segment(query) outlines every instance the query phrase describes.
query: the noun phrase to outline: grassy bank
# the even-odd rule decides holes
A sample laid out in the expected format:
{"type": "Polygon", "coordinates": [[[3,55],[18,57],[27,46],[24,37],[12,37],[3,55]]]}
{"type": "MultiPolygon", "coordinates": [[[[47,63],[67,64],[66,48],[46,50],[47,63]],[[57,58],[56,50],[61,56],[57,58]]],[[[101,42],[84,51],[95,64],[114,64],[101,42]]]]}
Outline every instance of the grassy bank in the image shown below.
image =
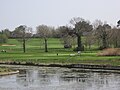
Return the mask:
{"type": "Polygon", "coordinates": [[[44,41],[41,39],[32,39],[27,41],[26,46],[26,53],[23,53],[21,43],[14,39],[9,39],[8,43],[5,44],[7,45],[2,45],[0,46],[0,50],[6,50],[6,52],[0,52],[0,62],[11,62],[32,63],[52,64],[84,64],[94,64],[105,65],[120,66],[120,56],[97,56],[97,53],[100,51],[95,51],[95,45],[91,50],[82,52],[81,55],[78,55],[77,52],[73,52],[73,49],[64,49],[63,46],[59,40],[60,39],[56,39],[50,38],[52,39],[48,39],[48,51],[46,54],[44,51],[44,41]],[[70,56],[70,54],[75,54],[74,56],[70,56]],[[58,56],[57,54],[58,52],[58,56]]]}

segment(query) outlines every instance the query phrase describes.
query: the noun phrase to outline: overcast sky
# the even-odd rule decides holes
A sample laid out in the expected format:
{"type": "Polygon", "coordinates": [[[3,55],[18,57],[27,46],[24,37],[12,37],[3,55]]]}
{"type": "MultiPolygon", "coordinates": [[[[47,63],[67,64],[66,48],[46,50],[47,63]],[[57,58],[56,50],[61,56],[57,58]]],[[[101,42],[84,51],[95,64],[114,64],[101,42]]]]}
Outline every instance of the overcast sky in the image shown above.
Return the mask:
{"type": "Polygon", "coordinates": [[[70,19],[74,17],[81,17],[92,22],[96,19],[99,19],[103,21],[107,21],[110,24],[116,25],[116,23],[120,18],[120,0],[0,0],[0,30],[3,29],[7,28],[11,30],[13,30],[20,25],[26,25],[34,28],[35,30],[35,27],[41,24],[44,24],[54,26],[56,27],[60,25],[64,25],[69,24],[70,19]]]}

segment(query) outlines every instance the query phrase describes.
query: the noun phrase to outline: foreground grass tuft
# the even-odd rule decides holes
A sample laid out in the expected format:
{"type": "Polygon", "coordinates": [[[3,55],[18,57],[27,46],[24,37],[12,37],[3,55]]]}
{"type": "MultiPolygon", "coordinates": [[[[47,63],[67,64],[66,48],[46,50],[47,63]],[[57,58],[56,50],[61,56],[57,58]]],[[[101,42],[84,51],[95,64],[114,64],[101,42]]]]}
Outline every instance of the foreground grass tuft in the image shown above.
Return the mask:
{"type": "Polygon", "coordinates": [[[101,52],[97,54],[100,56],[120,56],[120,49],[118,48],[107,48],[109,49],[105,49],[101,52]]]}

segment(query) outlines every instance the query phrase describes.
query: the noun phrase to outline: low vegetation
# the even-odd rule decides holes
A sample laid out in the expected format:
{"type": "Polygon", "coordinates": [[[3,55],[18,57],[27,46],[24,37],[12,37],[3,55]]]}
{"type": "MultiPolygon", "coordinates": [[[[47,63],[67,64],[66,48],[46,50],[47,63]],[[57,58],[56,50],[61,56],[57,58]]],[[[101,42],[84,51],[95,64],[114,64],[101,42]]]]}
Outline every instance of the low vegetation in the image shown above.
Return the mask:
{"type": "Polygon", "coordinates": [[[97,54],[100,56],[120,56],[120,48],[107,48],[109,49],[105,49],[99,53],[97,54]]]}

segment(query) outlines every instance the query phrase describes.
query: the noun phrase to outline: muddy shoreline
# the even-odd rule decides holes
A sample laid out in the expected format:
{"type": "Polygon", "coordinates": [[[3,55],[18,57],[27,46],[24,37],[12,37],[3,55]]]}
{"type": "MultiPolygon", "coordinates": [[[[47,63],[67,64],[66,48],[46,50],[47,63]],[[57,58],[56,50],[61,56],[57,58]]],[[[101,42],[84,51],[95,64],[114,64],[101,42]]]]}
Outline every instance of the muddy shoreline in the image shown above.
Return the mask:
{"type": "Polygon", "coordinates": [[[88,69],[95,69],[100,70],[98,69],[107,70],[120,70],[120,66],[116,66],[106,65],[97,65],[89,64],[91,65],[87,64],[45,64],[35,63],[27,62],[23,63],[19,62],[0,62],[0,64],[11,65],[20,65],[33,66],[47,67],[58,67],[71,68],[75,68],[88,69]]]}

